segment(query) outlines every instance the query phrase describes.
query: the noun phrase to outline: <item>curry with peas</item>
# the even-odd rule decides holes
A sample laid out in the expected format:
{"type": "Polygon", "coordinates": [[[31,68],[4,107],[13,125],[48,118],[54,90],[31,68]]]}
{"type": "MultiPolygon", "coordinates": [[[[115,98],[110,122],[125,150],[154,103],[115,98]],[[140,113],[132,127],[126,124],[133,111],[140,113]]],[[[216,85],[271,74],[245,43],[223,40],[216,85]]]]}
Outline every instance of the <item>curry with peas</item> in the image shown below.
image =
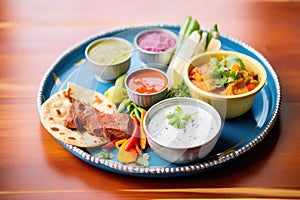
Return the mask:
{"type": "Polygon", "coordinates": [[[233,95],[242,94],[250,91],[254,89],[259,83],[258,74],[249,67],[244,65],[241,59],[236,56],[231,55],[221,59],[215,58],[217,57],[212,57],[208,63],[201,66],[196,66],[191,69],[189,73],[189,77],[192,83],[198,87],[198,88],[211,93],[226,95],[233,95]]]}

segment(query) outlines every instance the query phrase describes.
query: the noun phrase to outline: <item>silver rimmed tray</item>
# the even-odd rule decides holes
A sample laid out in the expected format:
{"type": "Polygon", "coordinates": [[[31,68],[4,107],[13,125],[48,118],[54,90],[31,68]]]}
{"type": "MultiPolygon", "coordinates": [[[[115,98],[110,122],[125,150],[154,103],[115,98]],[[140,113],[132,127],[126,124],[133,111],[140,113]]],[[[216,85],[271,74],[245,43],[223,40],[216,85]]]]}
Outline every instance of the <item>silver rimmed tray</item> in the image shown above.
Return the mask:
{"type": "MultiPolygon", "coordinates": [[[[121,163],[116,159],[102,159],[96,156],[100,149],[91,149],[81,148],[57,141],[70,152],[82,160],[96,167],[116,173],[124,174],[133,176],[156,177],[184,176],[204,172],[211,169],[216,168],[235,160],[239,158],[252,149],[258,144],[265,139],[270,132],[279,114],[281,102],[281,89],[279,80],[277,75],[273,68],[263,55],[249,45],[240,40],[221,33],[220,38],[222,45],[222,49],[240,52],[248,55],[258,60],[265,67],[268,77],[266,86],[262,90],[256,97],[253,105],[250,111],[238,118],[225,121],[220,138],[213,150],[208,156],[196,163],[185,165],[180,165],[169,163],[159,158],[149,147],[146,151],[150,156],[150,167],[143,167],[121,163]]],[[[66,88],[68,82],[73,82],[85,87],[104,93],[113,83],[102,83],[95,80],[85,66],[84,51],[87,45],[94,40],[105,37],[121,37],[133,43],[135,35],[141,31],[153,28],[166,28],[178,34],[179,28],[179,24],[151,24],[149,25],[140,25],[113,29],[97,34],[85,39],[64,52],[49,68],[42,79],[39,88],[37,98],[37,106],[39,110],[43,102],[55,93],[66,88]]],[[[132,70],[143,65],[137,56],[135,51],[133,55],[130,70],[132,70]]],[[[117,154],[113,150],[112,153],[117,154]]]]}

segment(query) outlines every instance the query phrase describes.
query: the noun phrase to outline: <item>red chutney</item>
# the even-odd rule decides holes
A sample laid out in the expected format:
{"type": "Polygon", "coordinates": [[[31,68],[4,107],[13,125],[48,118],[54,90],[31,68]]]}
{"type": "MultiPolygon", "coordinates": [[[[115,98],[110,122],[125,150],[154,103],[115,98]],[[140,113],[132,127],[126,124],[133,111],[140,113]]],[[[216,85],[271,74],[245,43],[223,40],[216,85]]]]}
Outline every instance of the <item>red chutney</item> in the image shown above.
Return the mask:
{"type": "Polygon", "coordinates": [[[139,93],[144,94],[149,94],[156,93],[161,91],[166,87],[167,83],[166,77],[164,76],[160,73],[156,71],[150,70],[145,73],[144,73],[141,71],[130,78],[129,82],[128,83],[128,87],[132,90],[139,93]]]}

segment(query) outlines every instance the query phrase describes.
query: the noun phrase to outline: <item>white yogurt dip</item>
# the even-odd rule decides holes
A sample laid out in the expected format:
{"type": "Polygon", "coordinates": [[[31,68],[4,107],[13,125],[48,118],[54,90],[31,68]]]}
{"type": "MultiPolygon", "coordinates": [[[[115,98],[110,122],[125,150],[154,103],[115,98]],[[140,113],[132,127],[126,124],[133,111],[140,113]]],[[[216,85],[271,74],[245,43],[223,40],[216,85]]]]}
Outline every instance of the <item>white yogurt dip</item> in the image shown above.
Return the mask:
{"type": "Polygon", "coordinates": [[[199,146],[213,139],[220,130],[220,121],[214,112],[203,104],[196,103],[196,104],[185,103],[180,101],[180,104],[176,104],[176,100],[173,103],[165,104],[151,111],[149,118],[149,119],[146,123],[147,129],[150,134],[151,139],[156,142],[163,146],[174,148],[189,148],[199,146]],[[166,118],[167,115],[173,112],[178,105],[182,108],[184,114],[191,114],[192,119],[189,123],[184,121],[185,127],[181,129],[176,128],[169,124],[169,119],[166,118]]]}

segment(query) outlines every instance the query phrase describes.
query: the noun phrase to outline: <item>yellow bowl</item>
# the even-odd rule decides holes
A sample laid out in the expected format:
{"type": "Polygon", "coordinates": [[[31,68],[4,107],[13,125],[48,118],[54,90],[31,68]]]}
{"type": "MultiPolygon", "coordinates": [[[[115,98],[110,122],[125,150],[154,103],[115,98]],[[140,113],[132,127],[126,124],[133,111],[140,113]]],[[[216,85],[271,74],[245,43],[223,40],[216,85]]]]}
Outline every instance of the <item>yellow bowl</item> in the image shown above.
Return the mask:
{"type": "Polygon", "coordinates": [[[266,72],[264,68],[258,61],[247,55],[240,53],[229,51],[225,51],[215,51],[209,52],[195,56],[191,60],[185,67],[183,72],[183,76],[185,83],[188,87],[193,98],[199,99],[211,104],[212,106],[216,108],[222,117],[223,118],[232,118],[237,117],[243,114],[249,110],[252,106],[254,99],[256,95],[264,86],[266,82],[267,76],[266,72]],[[189,77],[190,70],[195,66],[200,66],[208,63],[211,57],[215,57],[219,59],[230,55],[234,55],[240,58],[246,66],[250,67],[254,71],[258,74],[259,85],[254,89],[250,91],[243,94],[233,95],[224,95],[211,93],[200,89],[192,83],[189,77]]]}

